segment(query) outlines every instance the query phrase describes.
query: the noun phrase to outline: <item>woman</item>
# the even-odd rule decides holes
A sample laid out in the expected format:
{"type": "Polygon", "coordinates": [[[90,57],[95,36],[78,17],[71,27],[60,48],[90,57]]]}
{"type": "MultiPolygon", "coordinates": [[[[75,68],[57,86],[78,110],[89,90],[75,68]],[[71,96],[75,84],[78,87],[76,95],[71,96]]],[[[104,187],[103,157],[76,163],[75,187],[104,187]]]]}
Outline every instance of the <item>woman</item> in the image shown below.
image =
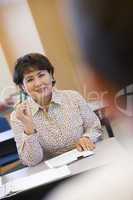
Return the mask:
{"type": "Polygon", "coordinates": [[[25,165],[32,166],[37,164],[43,160],[60,154],[64,152],[72,149],[76,147],[79,151],[87,150],[95,148],[95,143],[98,137],[101,135],[100,130],[100,123],[98,119],[94,113],[89,109],[88,105],[83,98],[79,93],[75,91],[65,90],[58,90],[54,87],[55,83],[54,76],[54,69],[48,58],[43,55],[36,53],[32,53],[18,59],[15,66],[14,75],[14,82],[28,95],[28,99],[16,106],[15,111],[11,115],[11,123],[15,138],[19,155],[22,161],[25,165]]]}

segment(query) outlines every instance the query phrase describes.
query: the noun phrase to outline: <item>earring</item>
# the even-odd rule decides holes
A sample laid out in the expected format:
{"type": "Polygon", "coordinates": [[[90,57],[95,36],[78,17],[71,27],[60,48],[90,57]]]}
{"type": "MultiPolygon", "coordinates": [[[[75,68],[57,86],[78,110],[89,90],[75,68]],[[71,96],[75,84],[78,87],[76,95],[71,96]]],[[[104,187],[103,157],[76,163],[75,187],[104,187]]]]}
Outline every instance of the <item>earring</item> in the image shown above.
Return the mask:
{"type": "Polygon", "coordinates": [[[53,78],[52,83],[53,87],[54,86],[56,82],[53,78]]]}

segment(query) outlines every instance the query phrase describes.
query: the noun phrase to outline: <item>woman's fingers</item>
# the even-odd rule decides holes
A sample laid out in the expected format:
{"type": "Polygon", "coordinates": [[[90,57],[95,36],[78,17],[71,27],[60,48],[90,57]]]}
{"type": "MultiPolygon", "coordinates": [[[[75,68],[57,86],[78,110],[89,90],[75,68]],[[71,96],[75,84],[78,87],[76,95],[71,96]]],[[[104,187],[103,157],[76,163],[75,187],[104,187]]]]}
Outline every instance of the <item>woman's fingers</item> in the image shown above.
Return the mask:
{"type": "Polygon", "coordinates": [[[79,151],[83,151],[92,150],[95,148],[95,144],[88,138],[87,137],[83,137],[81,138],[80,138],[76,146],[76,147],[79,151]]]}
{"type": "Polygon", "coordinates": [[[31,116],[31,111],[28,103],[25,103],[17,105],[16,110],[17,114],[19,111],[19,114],[23,114],[27,116],[31,116]]]}
{"type": "Polygon", "coordinates": [[[95,144],[88,138],[86,138],[84,137],[86,145],[88,150],[93,150],[95,148],[95,144]]]}
{"type": "Polygon", "coordinates": [[[31,111],[29,105],[25,102],[26,103],[22,103],[18,105],[17,104],[16,111],[16,116],[20,121],[25,122],[29,122],[27,121],[32,122],[32,120],[33,122],[32,117],[31,111]]]}
{"type": "Polygon", "coordinates": [[[31,116],[32,116],[32,114],[30,106],[28,99],[26,105],[28,115],[31,116]]]}
{"type": "Polygon", "coordinates": [[[83,151],[81,145],[77,143],[76,146],[77,150],[79,151],[83,151]]]}

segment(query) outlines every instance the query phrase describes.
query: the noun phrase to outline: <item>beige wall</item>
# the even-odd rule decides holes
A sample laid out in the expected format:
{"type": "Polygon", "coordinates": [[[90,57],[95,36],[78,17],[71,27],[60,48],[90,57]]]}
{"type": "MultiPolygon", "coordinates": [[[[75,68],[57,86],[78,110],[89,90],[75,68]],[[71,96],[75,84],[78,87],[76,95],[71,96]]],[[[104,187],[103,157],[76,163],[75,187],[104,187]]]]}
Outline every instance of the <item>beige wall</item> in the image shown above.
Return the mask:
{"type": "Polygon", "coordinates": [[[76,73],[75,65],[74,61],[70,52],[69,46],[67,42],[67,38],[65,36],[64,28],[63,28],[58,9],[58,0],[28,0],[29,5],[38,31],[40,36],[41,41],[45,49],[46,53],[54,65],[56,70],[55,69],[56,73],[57,86],[62,89],[75,89],[80,90],[80,85],[79,80],[76,73]]]}
{"type": "Polygon", "coordinates": [[[80,80],[79,80],[75,66],[75,63],[71,54],[68,42],[62,22],[60,18],[58,7],[58,0],[0,0],[0,20],[1,24],[0,33],[0,41],[6,60],[11,72],[13,71],[14,63],[18,57],[30,52],[39,52],[46,53],[55,67],[55,76],[57,83],[57,87],[64,89],[72,89],[81,90],[80,80]]]}
{"type": "Polygon", "coordinates": [[[13,66],[16,59],[17,58],[22,55],[32,51],[32,52],[36,51],[40,52],[44,52],[43,48],[40,41],[39,36],[37,31],[29,8],[26,0],[0,0],[0,41],[2,45],[3,50],[5,54],[6,59],[11,71],[13,70],[13,66]]]}
{"type": "Polygon", "coordinates": [[[14,85],[12,81],[12,77],[9,70],[9,67],[6,61],[4,53],[1,47],[1,44],[0,47],[0,101],[1,101],[13,92],[15,91],[15,89],[14,85]]]}

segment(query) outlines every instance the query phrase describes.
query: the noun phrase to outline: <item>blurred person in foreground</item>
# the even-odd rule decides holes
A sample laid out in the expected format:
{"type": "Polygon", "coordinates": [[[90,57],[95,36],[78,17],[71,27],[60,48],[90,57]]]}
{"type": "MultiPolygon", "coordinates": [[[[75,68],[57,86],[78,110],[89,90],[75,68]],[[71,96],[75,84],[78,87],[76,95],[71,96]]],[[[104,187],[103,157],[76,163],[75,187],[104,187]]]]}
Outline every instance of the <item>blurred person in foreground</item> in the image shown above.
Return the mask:
{"type": "MultiPolygon", "coordinates": [[[[109,103],[112,107],[114,112],[117,110],[113,108],[114,102],[120,107],[125,110],[126,108],[126,100],[129,92],[133,94],[133,37],[132,39],[133,31],[133,1],[131,0],[123,1],[119,0],[115,1],[107,0],[82,0],[74,0],[66,2],[69,5],[65,6],[65,13],[69,15],[67,22],[72,25],[67,27],[72,29],[69,32],[67,28],[68,33],[73,33],[76,38],[80,48],[79,50],[81,54],[82,60],[81,66],[81,70],[85,69],[88,73],[91,72],[94,78],[92,82],[93,91],[95,90],[102,93],[102,92],[107,91],[107,95],[103,95],[106,101],[106,97],[109,103]],[[117,101],[115,102],[115,98],[120,90],[122,90],[118,98],[116,98],[117,101]],[[95,89],[93,85],[93,84],[95,84],[95,89]],[[66,9],[68,7],[67,12],[66,9]]],[[[85,84],[92,84],[88,74],[88,81],[86,74],[85,84]]],[[[133,116],[133,106],[130,106],[130,110],[127,115],[133,116]]],[[[133,97],[132,102],[133,104],[133,97]]]]}
{"type": "Polygon", "coordinates": [[[21,90],[28,95],[28,99],[17,105],[15,111],[11,115],[11,125],[14,133],[18,151],[20,158],[25,165],[32,166],[36,165],[42,161],[55,156],[72,149],[76,147],[79,151],[93,149],[95,148],[95,143],[101,135],[101,128],[99,119],[97,117],[89,107],[87,103],[84,99],[78,92],[70,90],[59,90],[54,87],[55,83],[54,76],[54,68],[46,56],[38,53],[32,53],[24,56],[18,59],[14,71],[14,80],[15,84],[19,86],[21,90]]]}
{"type": "Polygon", "coordinates": [[[122,95],[130,105],[130,109],[125,112],[120,112],[114,104],[115,112],[120,114],[117,119],[116,127],[114,133],[118,132],[117,138],[124,144],[125,149],[127,152],[127,156],[120,156],[117,161],[113,162],[108,165],[91,170],[80,176],[66,181],[60,187],[55,189],[46,199],[49,200],[57,200],[61,199],[64,200],[68,199],[75,200],[82,200],[80,199],[89,200],[100,200],[98,199],[107,200],[133,200],[133,192],[132,188],[133,182],[131,178],[133,174],[133,162],[132,158],[133,148],[133,125],[132,121],[133,115],[133,98],[129,101],[128,95],[133,96],[133,19],[133,1],[129,0],[125,1],[117,0],[69,0],[69,19],[71,19],[76,36],[78,36],[78,40],[82,55],[86,63],[87,69],[92,68],[95,72],[96,76],[100,77],[103,83],[103,87],[113,92],[114,97],[120,89],[122,95]],[[131,90],[126,91],[130,94],[122,92],[126,88],[131,90]],[[124,133],[123,137],[120,135],[124,133]]]}
{"type": "MultiPolygon", "coordinates": [[[[104,82],[104,79],[116,91],[130,84],[133,84],[133,37],[132,39],[133,31],[133,1],[131,0],[124,1],[118,0],[114,1],[108,0],[82,0],[73,0],[69,2],[70,14],[76,37],[77,36],[83,58],[87,66],[92,68],[101,78],[104,82]]],[[[106,89],[111,89],[110,87],[106,89]]]]}
{"type": "MultiPolygon", "coordinates": [[[[114,115],[115,120],[117,125],[122,126],[118,132],[118,128],[113,130],[119,134],[116,134],[123,144],[133,150],[132,142],[128,141],[132,138],[133,139],[132,133],[133,103],[133,36],[133,1],[131,0],[124,1],[118,0],[114,1],[110,0],[72,0],[68,2],[70,10],[69,15],[71,18],[74,30],[75,35],[77,36],[83,59],[86,64],[86,70],[91,68],[94,72],[97,81],[97,77],[100,78],[101,87],[107,90],[109,94],[109,100],[111,104],[114,115]]],[[[97,84],[99,88],[99,82],[97,84]]]]}

